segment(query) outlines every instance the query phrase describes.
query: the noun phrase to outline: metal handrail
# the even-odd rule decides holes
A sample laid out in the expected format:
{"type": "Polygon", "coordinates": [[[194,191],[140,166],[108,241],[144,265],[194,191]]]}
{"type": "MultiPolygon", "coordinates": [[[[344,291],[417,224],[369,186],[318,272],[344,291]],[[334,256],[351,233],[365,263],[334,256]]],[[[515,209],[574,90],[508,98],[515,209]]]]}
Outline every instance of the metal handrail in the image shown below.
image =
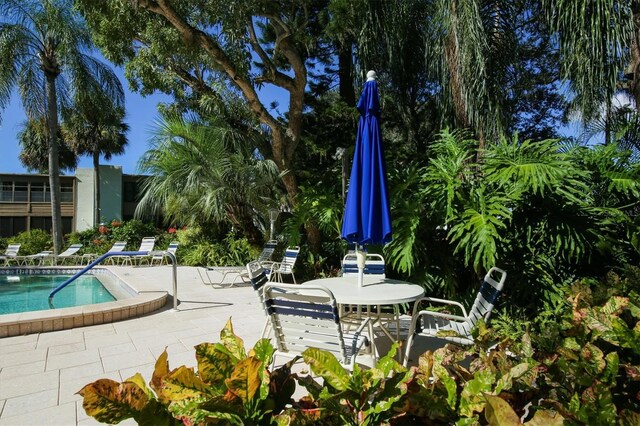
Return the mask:
{"type": "Polygon", "coordinates": [[[177,260],[175,254],[167,251],[125,251],[121,252],[108,252],[102,255],[78,272],[54,289],[49,296],[49,303],[50,307],[54,308],[53,303],[53,297],[61,290],[79,277],[85,274],[95,266],[101,263],[105,259],[112,256],[155,256],[160,255],[168,257],[171,260],[173,272],[173,310],[177,310],[178,301],[177,294],[177,260]]]}

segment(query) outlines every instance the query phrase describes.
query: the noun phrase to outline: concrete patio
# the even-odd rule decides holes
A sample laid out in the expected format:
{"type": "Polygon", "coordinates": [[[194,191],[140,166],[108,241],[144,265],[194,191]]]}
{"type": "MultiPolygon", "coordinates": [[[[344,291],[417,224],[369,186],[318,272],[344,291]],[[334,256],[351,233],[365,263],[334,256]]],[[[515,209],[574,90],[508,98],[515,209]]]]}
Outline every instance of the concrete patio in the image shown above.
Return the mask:
{"type": "MultiPolygon", "coordinates": [[[[80,396],[75,393],[88,383],[100,378],[109,378],[121,381],[139,372],[149,381],[156,360],[166,346],[169,354],[169,363],[172,368],[182,365],[196,366],[194,347],[198,342],[219,342],[219,333],[228,319],[232,318],[235,331],[250,348],[257,341],[264,323],[264,315],[250,286],[215,288],[203,284],[195,267],[178,267],[178,298],[180,302],[178,311],[171,311],[171,300],[163,310],[146,316],[112,323],[51,332],[4,338],[0,339],[0,425],[51,425],[100,424],[85,414],[80,396]]],[[[152,267],[110,267],[113,271],[140,292],[165,290],[171,293],[172,274],[170,266],[152,267]]]]}

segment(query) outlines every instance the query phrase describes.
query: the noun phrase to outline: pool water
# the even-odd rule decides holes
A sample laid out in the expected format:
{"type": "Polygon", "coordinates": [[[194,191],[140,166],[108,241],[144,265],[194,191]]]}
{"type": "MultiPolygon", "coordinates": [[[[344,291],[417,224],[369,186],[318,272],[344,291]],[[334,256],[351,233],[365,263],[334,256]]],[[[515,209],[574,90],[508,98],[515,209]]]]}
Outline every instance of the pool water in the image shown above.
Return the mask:
{"type": "MultiPolygon", "coordinates": [[[[48,302],[48,298],[51,291],[71,277],[71,275],[24,275],[20,276],[0,276],[0,314],[16,313],[51,309],[48,302]]],[[[115,297],[105,288],[97,278],[85,275],[80,277],[56,294],[54,298],[55,308],[61,308],[78,306],[115,301],[115,297]]]]}

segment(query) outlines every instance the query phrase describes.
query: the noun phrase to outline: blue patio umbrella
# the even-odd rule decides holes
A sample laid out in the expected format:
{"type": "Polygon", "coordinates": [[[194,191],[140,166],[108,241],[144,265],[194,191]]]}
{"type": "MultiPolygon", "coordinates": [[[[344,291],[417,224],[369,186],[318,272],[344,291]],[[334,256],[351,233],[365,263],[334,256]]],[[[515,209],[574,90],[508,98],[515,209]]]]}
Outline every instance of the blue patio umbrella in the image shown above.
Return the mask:
{"type": "Polygon", "coordinates": [[[361,115],[359,122],[352,168],[346,202],[341,234],[342,238],[357,245],[374,244],[385,244],[391,241],[392,235],[390,208],[388,197],[386,169],[384,160],[383,147],[379,120],[380,114],[379,96],[377,83],[375,79],[375,72],[369,70],[363,92],[356,107],[361,115]]]}

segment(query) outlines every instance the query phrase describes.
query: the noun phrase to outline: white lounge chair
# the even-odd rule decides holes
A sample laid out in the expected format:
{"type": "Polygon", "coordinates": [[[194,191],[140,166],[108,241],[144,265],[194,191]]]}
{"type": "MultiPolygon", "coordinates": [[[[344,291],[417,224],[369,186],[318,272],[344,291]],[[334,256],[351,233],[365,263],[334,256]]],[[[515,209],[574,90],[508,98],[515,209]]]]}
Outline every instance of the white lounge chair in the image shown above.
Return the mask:
{"type": "MultiPolygon", "coordinates": [[[[161,265],[167,263],[166,256],[165,256],[161,254],[156,254],[151,257],[150,264],[152,265],[157,262],[158,265],[161,265]]],[[[175,241],[169,243],[169,245],[166,251],[173,254],[175,257],[179,243],[175,241]]]]}
{"type": "MultiPolygon", "coordinates": [[[[127,243],[126,241],[116,241],[113,245],[106,253],[116,253],[125,251],[127,243]]],[[[128,256],[115,255],[109,257],[105,259],[105,263],[116,264],[118,263],[118,260],[127,259],[130,257],[128,256]]]]}
{"type": "Polygon", "coordinates": [[[60,261],[64,262],[70,260],[78,260],[82,257],[76,254],[80,250],[83,245],[78,243],[79,244],[73,244],[64,251],[58,254],[57,256],[53,254],[43,257],[42,262],[43,263],[47,260],[51,262],[51,265],[55,265],[60,261]]]}
{"type": "Polygon", "coordinates": [[[4,254],[0,255],[0,259],[2,262],[3,260],[5,265],[9,265],[9,263],[17,258],[19,250],[21,246],[21,244],[9,244],[6,249],[4,254]]]}

